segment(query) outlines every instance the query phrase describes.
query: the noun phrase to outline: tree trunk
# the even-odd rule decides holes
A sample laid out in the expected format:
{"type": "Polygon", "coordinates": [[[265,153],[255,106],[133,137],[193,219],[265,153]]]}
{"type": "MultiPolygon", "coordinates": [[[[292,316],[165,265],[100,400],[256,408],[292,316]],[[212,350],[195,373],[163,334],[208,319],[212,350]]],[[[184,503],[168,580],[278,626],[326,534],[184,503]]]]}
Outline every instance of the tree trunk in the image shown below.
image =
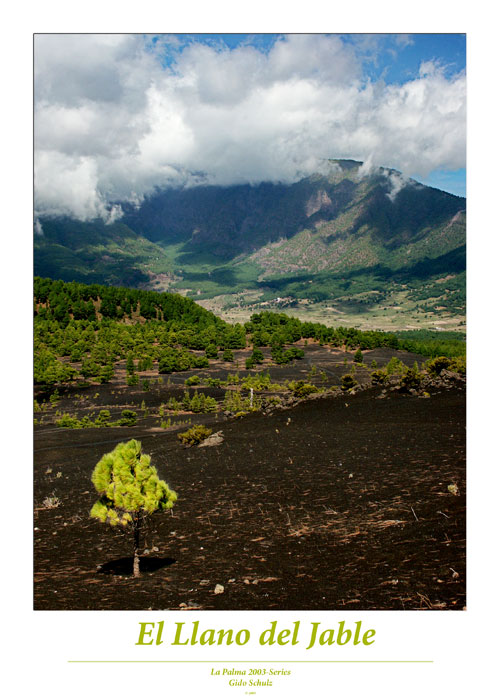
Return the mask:
{"type": "Polygon", "coordinates": [[[133,577],[140,577],[140,563],[139,554],[140,532],[141,522],[139,517],[134,518],[134,546],[133,569],[133,577]]]}

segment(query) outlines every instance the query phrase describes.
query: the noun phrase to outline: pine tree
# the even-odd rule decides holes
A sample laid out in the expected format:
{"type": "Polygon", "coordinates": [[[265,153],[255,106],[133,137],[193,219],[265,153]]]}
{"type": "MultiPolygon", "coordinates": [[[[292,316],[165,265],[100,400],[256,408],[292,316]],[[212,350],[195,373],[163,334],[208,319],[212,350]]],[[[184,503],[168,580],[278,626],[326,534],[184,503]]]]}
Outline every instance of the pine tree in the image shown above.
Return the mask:
{"type": "Polygon", "coordinates": [[[118,444],[113,451],[103,456],[96,466],[92,475],[92,481],[100,496],[90,512],[90,516],[112,526],[132,524],[134,543],[133,573],[135,578],[140,575],[139,562],[139,551],[141,531],[145,518],[157,511],[165,511],[172,508],[177,499],[177,495],[164,481],[159,479],[156,469],[151,463],[151,456],[141,453],[141,443],[135,440],[118,444]]]}
{"type": "Polygon", "coordinates": [[[358,348],[355,354],[353,359],[355,363],[362,363],[363,361],[363,356],[362,352],[360,348],[358,348]]]}

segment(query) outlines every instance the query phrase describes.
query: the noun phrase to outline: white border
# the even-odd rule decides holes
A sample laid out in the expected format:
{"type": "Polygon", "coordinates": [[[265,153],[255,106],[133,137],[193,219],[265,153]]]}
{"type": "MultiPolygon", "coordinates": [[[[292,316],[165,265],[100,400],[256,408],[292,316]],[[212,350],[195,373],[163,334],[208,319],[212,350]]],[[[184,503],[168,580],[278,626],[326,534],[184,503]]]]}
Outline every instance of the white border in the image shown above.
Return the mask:
{"type": "MultiPolygon", "coordinates": [[[[268,621],[277,618],[282,626],[299,618],[304,628],[311,619],[324,619],[328,627],[339,620],[359,620],[377,630],[377,643],[362,652],[372,658],[434,659],[433,665],[296,664],[291,679],[282,679],[276,687],[259,689],[258,695],[293,698],[308,691],[326,697],[347,693],[354,698],[384,698],[396,694],[409,698],[470,697],[480,686],[494,688],[496,627],[493,619],[498,581],[497,546],[492,540],[497,509],[495,404],[488,412],[488,394],[493,395],[498,331],[491,303],[498,298],[491,282],[497,278],[498,182],[495,171],[498,162],[496,89],[497,57],[497,29],[490,3],[431,2],[426,0],[405,9],[402,2],[355,2],[349,11],[344,4],[311,0],[307,3],[271,2],[189,2],[181,9],[154,2],[127,2],[88,2],[81,6],[64,2],[24,3],[9,11],[1,47],[4,78],[2,125],[5,158],[1,174],[4,196],[4,309],[7,313],[1,366],[8,380],[2,403],[7,409],[9,421],[5,439],[7,459],[2,466],[9,482],[4,490],[3,559],[8,590],[4,594],[4,634],[8,647],[6,688],[17,697],[29,692],[39,698],[86,698],[93,694],[115,697],[151,693],[163,698],[176,693],[214,698],[245,693],[241,688],[223,687],[208,676],[208,668],[186,664],[68,665],[68,658],[137,658],[175,651],[166,644],[153,650],[134,646],[139,620],[203,619],[203,626],[249,628],[257,635],[268,621]],[[469,127],[468,132],[468,283],[469,337],[468,484],[469,500],[468,611],[463,612],[277,613],[188,613],[82,612],[32,612],[31,528],[31,414],[31,283],[32,43],[32,32],[160,31],[169,32],[241,32],[283,31],[308,32],[468,32],[469,127]]],[[[209,652],[212,658],[266,658],[262,647],[248,645],[233,654],[209,652]]],[[[270,654],[275,659],[305,658],[303,645],[270,654]]],[[[206,658],[206,651],[192,648],[186,658],[206,658]]],[[[316,658],[335,658],[327,648],[316,658]]]]}

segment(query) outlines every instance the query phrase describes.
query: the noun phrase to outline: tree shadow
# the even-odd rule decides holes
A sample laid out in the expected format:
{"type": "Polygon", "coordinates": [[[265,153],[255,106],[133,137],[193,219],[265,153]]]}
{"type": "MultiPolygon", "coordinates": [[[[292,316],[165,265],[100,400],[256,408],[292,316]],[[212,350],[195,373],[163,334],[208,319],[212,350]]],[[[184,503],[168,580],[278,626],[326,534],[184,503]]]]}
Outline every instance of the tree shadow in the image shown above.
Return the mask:
{"type": "MultiPolygon", "coordinates": [[[[133,557],[124,557],[103,564],[98,566],[98,573],[110,575],[132,575],[133,571],[133,557]]],[[[170,566],[177,561],[170,557],[149,557],[145,556],[140,558],[140,569],[141,573],[151,573],[165,567],[170,566]]]]}

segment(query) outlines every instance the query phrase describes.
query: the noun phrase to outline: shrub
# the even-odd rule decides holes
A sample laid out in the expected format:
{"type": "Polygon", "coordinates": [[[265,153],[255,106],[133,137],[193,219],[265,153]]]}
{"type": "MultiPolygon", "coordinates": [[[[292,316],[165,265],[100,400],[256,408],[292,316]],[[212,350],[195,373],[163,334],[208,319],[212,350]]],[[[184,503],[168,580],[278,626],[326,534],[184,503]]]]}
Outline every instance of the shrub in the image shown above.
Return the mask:
{"type": "Polygon", "coordinates": [[[184,445],[190,446],[198,444],[204,440],[212,434],[212,430],[204,425],[197,425],[190,428],[186,431],[182,433],[178,433],[177,437],[184,445]]]}
{"type": "Polygon", "coordinates": [[[216,345],[212,343],[211,343],[206,347],[205,352],[207,358],[217,359],[218,357],[218,349],[216,345]]]}
{"type": "Polygon", "coordinates": [[[192,386],[201,384],[201,380],[199,376],[197,375],[192,375],[191,377],[187,378],[184,382],[186,386],[192,386]]]}
{"type": "Polygon", "coordinates": [[[296,359],[302,359],[305,355],[304,349],[294,346],[285,351],[285,356],[289,362],[290,361],[296,359]]]}
{"type": "Polygon", "coordinates": [[[384,369],[380,369],[372,372],[371,375],[372,383],[376,385],[384,384],[386,381],[388,377],[387,371],[383,370],[384,369]]]}
{"type": "Polygon", "coordinates": [[[98,375],[98,379],[101,384],[108,383],[110,382],[114,375],[114,369],[113,365],[106,365],[101,367],[98,375]]]}
{"type": "Polygon", "coordinates": [[[184,350],[177,350],[173,348],[165,348],[159,359],[158,366],[158,370],[160,374],[187,370],[191,368],[191,366],[208,366],[208,360],[204,359],[207,364],[203,365],[197,364],[197,360],[202,360],[195,355],[184,350]]]}
{"type": "Polygon", "coordinates": [[[200,356],[193,356],[192,365],[193,367],[198,368],[208,368],[209,366],[209,362],[207,357],[202,355],[200,356]]]}
{"type": "Polygon", "coordinates": [[[264,356],[262,352],[259,348],[254,348],[252,353],[249,359],[254,363],[252,364],[262,364],[264,361],[264,356]]]}
{"type": "Polygon", "coordinates": [[[229,349],[225,349],[222,356],[223,361],[228,362],[233,362],[234,360],[234,356],[233,352],[229,349]]]}
{"type": "Polygon", "coordinates": [[[64,382],[75,378],[78,373],[76,369],[59,361],[51,351],[45,349],[41,349],[35,353],[34,362],[34,384],[48,385],[64,382]]]}
{"type": "Polygon", "coordinates": [[[449,368],[452,371],[456,372],[462,376],[465,376],[466,372],[466,360],[465,356],[460,356],[453,358],[449,368]]]}
{"type": "Polygon", "coordinates": [[[100,372],[100,368],[98,364],[91,358],[84,357],[82,363],[80,372],[83,377],[88,378],[97,376],[100,372]]]}
{"type": "Polygon", "coordinates": [[[357,385],[357,382],[355,378],[350,374],[346,374],[342,376],[342,382],[341,387],[342,391],[348,391],[353,388],[357,385]]]}
{"type": "Polygon", "coordinates": [[[132,353],[130,353],[127,358],[126,365],[126,370],[127,374],[134,374],[135,372],[135,367],[134,358],[132,353]]]}
{"type": "Polygon", "coordinates": [[[229,390],[226,392],[223,405],[224,409],[233,413],[237,413],[242,411],[246,412],[251,411],[256,411],[260,409],[262,405],[262,401],[258,396],[253,396],[253,400],[248,396],[244,397],[239,390],[233,391],[229,390]]]}
{"type": "Polygon", "coordinates": [[[444,369],[449,369],[452,363],[451,359],[443,356],[439,356],[432,359],[427,362],[426,367],[428,372],[433,376],[439,376],[444,369]]]}
{"type": "Polygon", "coordinates": [[[396,357],[392,357],[386,367],[386,371],[389,376],[394,375],[402,375],[405,371],[406,367],[400,359],[396,357]]]}
{"type": "Polygon", "coordinates": [[[182,407],[188,411],[192,411],[196,413],[215,412],[217,408],[217,402],[214,398],[195,391],[191,397],[188,391],[185,391],[182,402],[182,407]]]}
{"type": "Polygon", "coordinates": [[[273,395],[268,397],[265,401],[266,405],[275,406],[282,405],[283,401],[281,397],[277,395],[273,395]]]}
{"type": "Polygon", "coordinates": [[[228,373],[228,374],[224,383],[226,385],[238,385],[240,382],[240,378],[239,373],[233,374],[228,373]]]}
{"type": "Polygon", "coordinates": [[[136,425],[137,421],[137,413],[129,409],[124,409],[121,413],[121,420],[120,418],[117,424],[123,426],[132,426],[136,425]]]}
{"type": "Polygon", "coordinates": [[[167,402],[167,408],[170,410],[176,411],[176,412],[182,409],[183,407],[182,401],[180,401],[174,397],[170,397],[167,402]]]}
{"type": "Polygon", "coordinates": [[[401,385],[403,389],[408,390],[413,389],[417,389],[420,387],[423,376],[418,370],[418,368],[414,366],[414,367],[406,369],[407,370],[401,379],[401,385]]]}
{"type": "Polygon", "coordinates": [[[292,391],[294,395],[299,398],[303,398],[311,394],[316,393],[320,391],[315,385],[309,383],[305,383],[302,379],[298,381],[289,383],[289,387],[292,391]]]}
{"type": "Polygon", "coordinates": [[[80,421],[76,417],[69,414],[65,412],[61,418],[56,421],[56,425],[59,427],[76,429],[82,427],[80,421]]]}
{"type": "Polygon", "coordinates": [[[270,376],[269,373],[264,372],[246,376],[241,378],[241,384],[242,388],[247,389],[263,390],[269,388],[271,384],[270,376]]]}
{"type": "Polygon", "coordinates": [[[101,410],[99,413],[98,417],[95,419],[94,423],[96,427],[106,427],[110,425],[111,416],[109,410],[101,410]]]}

